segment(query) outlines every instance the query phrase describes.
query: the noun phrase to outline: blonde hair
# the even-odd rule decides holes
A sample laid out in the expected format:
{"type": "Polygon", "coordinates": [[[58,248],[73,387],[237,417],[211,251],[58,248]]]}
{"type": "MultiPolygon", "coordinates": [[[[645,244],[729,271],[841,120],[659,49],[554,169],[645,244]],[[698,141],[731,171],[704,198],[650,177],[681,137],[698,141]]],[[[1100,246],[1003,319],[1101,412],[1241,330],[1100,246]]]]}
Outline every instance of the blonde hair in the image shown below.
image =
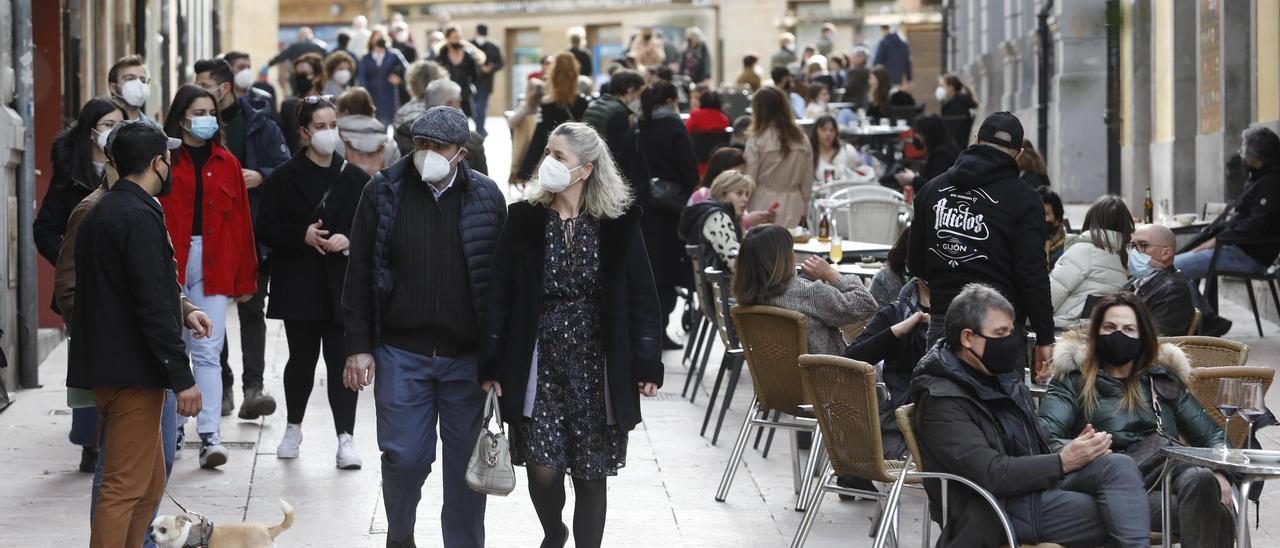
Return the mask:
{"type": "Polygon", "coordinates": [[[710,192],[713,199],[720,201],[731,193],[744,188],[749,191],[754,190],[755,182],[751,176],[732,170],[727,170],[718,175],[713,181],[710,186],[710,192]]]}
{"type": "MultiPolygon", "coordinates": [[[[595,130],[586,124],[574,122],[566,122],[553,129],[547,140],[559,136],[564,137],[571,150],[581,163],[591,163],[594,167],[588,179],[583,181],[585,206],[587,214],[599,220],[615,219],[623,215],[632,204],[634,200],[630,186],[620,173],[605,142],[595,130]]],[[[527,202],[550,207],[555,195],[535,185],[527,197],[527,202]]]]}

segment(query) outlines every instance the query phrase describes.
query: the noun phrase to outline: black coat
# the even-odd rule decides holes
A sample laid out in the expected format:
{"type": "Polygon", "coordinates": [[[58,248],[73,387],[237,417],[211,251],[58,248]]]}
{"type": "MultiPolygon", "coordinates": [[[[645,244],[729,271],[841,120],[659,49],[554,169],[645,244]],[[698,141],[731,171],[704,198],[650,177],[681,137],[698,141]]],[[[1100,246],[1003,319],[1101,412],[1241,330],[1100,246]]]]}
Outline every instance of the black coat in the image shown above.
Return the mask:
{"type": "Polygon", "coordinates": [[[494,86],[495,74],[505,66],[500,47],[495,43],[489,40],[485,40],[484,44],[478,45],[479,49],[485,54],[486,58],[485,65],[492,65],[492,69],[489,73],[478,72],[475,82],[476,89],[491,92],[494,86]]]}
{"type": "Polygon", "coordinates": [[[684,243],[678,235],[679,213],[660,211],[650,206],[649,181],[655,177],[681,185],[687,193],[692,193],[698,181],[697,161],[687,129],[678,116],[658,116],[650,120],[637,122],[624,144],[624,170],[635,191],[637,201],[644,209],[642,224],[656,283],[660,286],[676,285],[686,287],[692,286],[692,275],[684,249],[684,243]]]}
{"type": "Polygon", "coordinates": [[[462,110],[470,117],[472,110],[472,97],[475,89],[474,85],[476,80],[480,76],[479,65],[474,57],[469,53],[464,51],[461,61],[457,64],[453,64],[450,60],[447,50],[449,46],[445,43],[437,52],[435,60],[440,66],[446,70],[451,80],[459,85],[461,89],[462,110]]]}
{"type": "Polygon", "coordinates": [[[617,162],[622,162],[624,145],[628,131],[631,125],[630,118],[631,112],[627,105],[611,93],[605,93],[588,105],[582,118],[583,122],[593,127],[605,141],[611,154],[617,162]]]}
{"type": "MultiPolygon", "coordinates": [[[[639,226],[640,211],[634,207],[618,218],[601,222],[600,263],[602,293],[600,307],[601,330],[604,346],[608,395],[618,427],[625,431],[633,429],[641,420],[637,383],[648,382],[662,385],[664,372],[661,357],[662,321],[656,290],[646,257],[645,245],[639,226]]],[[[524,400],[542,309],[547,207],[518,201],[510,206],[506,224],[498,241],[495,259],[495,276],[490,291],[481,347],[481,380],[499,380],[503,387],[501,410],[508,423],[516,423],[522,419],[524,400]]]]}
{"type": "Polygon", "coordinates": [[[539,120],[517,173],[517,178],[526,181],[532,180],[543,157],[543,153],[548,141],[550,132],[563,123],[575,121],[582,121],[589,104],[582,96],[576,96],[573,104],[567,107],[558,103],[541,103],[539,111],[539,120]]]}
{"type": "Polygon", "coordinates": [[[67,386],[82,388],[109,387],[166,388],[182,391],[195,384],[182,336],[182,322],[176,262],[160,204],[137,184],[123,179],[115,184],[87,214],[77,229],[75,251],[76,295],[70,330],[77,335],[70,340],[67,386]]]}
{"type": "Polygon", "coordinates": [[[927,151],[927,157],[925,162],[917,179],[914,184],[917,190],[921,188],[929,181],[945,172],[954,164],[960,152],[952,145],[948,143],[937,146],[933,149],[927,151]]]}
{"type": "Polygon", "coordinates": [[[1195,309],[1187,279],[1175,268],[1171,266],[1163,269],[1155,270],[1145,278],[1133,278],[1125,285],[1124,290],[1135,292],[1148,307],[1156,324],[1158,336],[1180,336],[1187,335],[1194,316],[1195,309]]]}
{"type": "Polygon", "coordinates": [[[261,207],[254,231],[259,242],[271,248],[271,270],[267,316],[275,319],[327,321],[342,324],[341,296],[348,257],[340,252],[321,255],[304,241],[308,225],[323,219],[322,229],[350,238],[351,226],[362,189],[371,176],[334,153],[324,179],[314,179],[315,164],[307,157],[304,149],[274,171],[263,186],[261,207]]]}
{"type": "Polygon", "coordinates": [[[87,174],[73,173],[73,146],[67,132],[57,138],[52,146],[53,174],[47,191],[33,224],[33,235],[38,253],[51,264],[56,263],[61,243],[65,234],[68,220],[72,211],[78,203],[101,184],[101,176],[96,176],[89,180],[87,174]]]}
{"type": "MultiPolygon", "coordinates": [[[[962,361],[940,340],[922,359],[910,386],[910,396],[916,403],[915,424],[924,470],[957,474],[978,483],[1001,501],[1021,497],[1039,498],[1039,491],[1054,487],[1064,475],[1060,458],[1032,408],[1029,391],[1014,373],[998,377],[999,389],[988,383],[977,381],[962,361]]],[[[1004,533],[991,509],[976,493],[966,488],[952,487],[948,493],[948,518],[937,547],[998,546],[1004,533]]],[[[941,522],[941,491],[936,481],[928,480],[925,484],[934,521],[941,522]]],[[[1032,500],[1031,509],[1040,505],[1032,500]]],[[[1028,521],[1032,516],[1019,516],[1028,521]]]]}

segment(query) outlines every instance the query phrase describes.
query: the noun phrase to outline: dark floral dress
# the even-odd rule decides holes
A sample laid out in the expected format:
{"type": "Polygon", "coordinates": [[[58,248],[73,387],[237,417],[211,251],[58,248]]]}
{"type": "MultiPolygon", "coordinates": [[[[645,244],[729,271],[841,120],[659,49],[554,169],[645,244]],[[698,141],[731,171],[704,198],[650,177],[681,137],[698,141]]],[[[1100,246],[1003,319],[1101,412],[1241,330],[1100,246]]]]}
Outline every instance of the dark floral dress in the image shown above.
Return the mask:
{"type": "Polygon", "coordinates": [[[608,424],[605,394],[605,360],[600,312],[600,235],[598,222],[584,216],[572,221],[561,221],[557,212],[548,210],[545,244],[543,309],[540,317],[537,338],[537,376],[532,416],[523,420],[513,433],[512,456],[517,465],[535,464],[562,471],[577,479],[593,480],[615,475],[625,464],[627,433],[608,424]]]}

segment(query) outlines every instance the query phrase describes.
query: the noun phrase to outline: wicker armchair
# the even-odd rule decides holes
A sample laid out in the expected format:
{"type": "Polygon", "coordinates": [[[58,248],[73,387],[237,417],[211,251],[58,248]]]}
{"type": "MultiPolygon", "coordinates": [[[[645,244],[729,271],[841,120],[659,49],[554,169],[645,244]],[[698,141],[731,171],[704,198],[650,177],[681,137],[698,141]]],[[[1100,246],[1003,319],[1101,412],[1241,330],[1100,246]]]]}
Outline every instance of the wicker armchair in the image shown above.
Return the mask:
{"type": "Polygon", "coordinates": [[[798,496],[796,511],[805,511],[807,498],[823,446],[822,436],[805,397],[798,369],[798,358],[807,351],[805,318],[801,313],[771,306],[735,306],[731,312],[747,365],[750,370],[755,393],[736,440],[715,498],[723,503],[747,445],[750,429],[756,426],[792,430],[792,452],[795,489],[798,496]],[[813,432],[812,448],[804,472],[800,470],[796,432],[813,432]],[[777,420],[759,417],[775,411],[787,416],[777,420]]]}
{"type": "Polygon", "coordinates": [[[1243,366],[1247,363],[1249,351],[1248,345],[1232,340],[1214,337],[1196,336],[1179,336],[1175,337],[1160,337],[1159,342],[1176,344],[1186,354],[1193,368],[1231,366],[1243,366]]]}
{"type": "MultiPolygon", "coordinates": [[[[909,404],[895,409],[895,418],[909,450],[915,472],[908,472],[907,480],[912,475],[918,474],[923,477],[934,478],[941,480],[943,484],[942,494],[945,498],[947,481],[955,481],[968,486],[976,491],[993,506],[1006,530],[1006,536],[1011,538],[1015,536],[1012,531],[1006,515],[1001,507],[996,503],[993,495],[970,480],[956,475],[924,471],[918,441],[914,431],[914,411],[915,404],[909,404]]],[[[1061,545],[1053,543],[1041,543],[1037,544],[1020,544],[1020,548],[1066,548],[1061,545]]],[[[928,545],[931,519],[925,518],[924,543],[928,545]]],[[[946,505],[944,501],[943,505],[942,526],[944,531],[946,518],[945,511],[946,505]]],[[[897,501],[891,498],[890,503],[896,505],[897,501]]]]}
{"type": "Polygon", "coordinates": [[[1205,409],[1207,414],[1222,428],[1226,421],[1225,434],[1232,448],[1242,448],[1247,441],[1248,429],[1247,424],[1239,415],[1224,419],[1223,415],[1216,407],[1219,379],[1226,378],[1239,378],[1244,382],[1262,382],[1264,394],[1269,389],[1276,371],[1269,367],[1247,366],[1222,366],[1217,367],[1193,369],[1188,380],[1188,388],[1205,409]]]}
{"type": "Polygon", "coordinates": [[[806,399],[813,403],[813,412],[822,433],[831,469],[831,474],[819,474],[819,480],[808,500],[808,508],[791,545],[795,548],[804,545],[825,494],[834,493],[884,500],[887,494],[843,487],[837,484],[838,477],[846,475],[884,483],[894,483],[906,464],[902,461],[884,461],[878,410],[876,370],[872,365],[838,356],[824,355],[804,355],[799,357],[800,375],[806,399]]]}

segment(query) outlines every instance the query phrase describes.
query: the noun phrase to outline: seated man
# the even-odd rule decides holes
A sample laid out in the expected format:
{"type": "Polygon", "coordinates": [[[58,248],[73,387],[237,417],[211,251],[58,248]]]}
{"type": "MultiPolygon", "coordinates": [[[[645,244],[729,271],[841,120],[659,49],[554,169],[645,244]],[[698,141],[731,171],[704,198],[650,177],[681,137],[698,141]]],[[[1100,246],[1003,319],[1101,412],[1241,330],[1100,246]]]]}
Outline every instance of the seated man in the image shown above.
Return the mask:
{"type": "Polygon", "coordinates": [[[1244,191],[1212,224],[1204,229],[1198,237],[1175,256],[1174,264],[1192,283],[1192,296],[1203,315],[1201,334],[1220,336],[1230,329],[1231,321],[1216,316],[1216,298],[1207,303],[1197,288],[1200,279],[1207,275],[1215,247],[1220,247],[1216,268],[1233,272],[1262,273],[1273,263],[1280,252],[1280,241],[1275,240],[1280,231],[1280,138],[1268,128],[1255,128],[1244,131],[1241,155],[1249,175],[1244,191]],[[1273,240],[1266,243],[1249,243],[1249,240],[1269,239],[1273,240]]]}
{"type": "Polygon", "coordinates": [[[1139,225],[1131,237],[1131,245],[1128,252],[1128,269],[1133,276],[1124,287],[1124,291],[1130,291],[1138,295],[1148,307],[1156,324],[1158,336],[1178,336],[1187,335],[1194,316],[1194,308],[1189,285],[1178,269],[1173,266],[1175,239],[1173,232],[1167,226],[1156,224],[1139,225]]]}
{"type": "MultiPolygon", "coordinates": [[[[1019,542],[1093,546],[1107,542],[1109,546],[1149,547],[1149,507],[1140,472],[1130,456],[1110,453],[1111,435],[1086,426],[1081,434],[1055,454],[1032,408],[1030,395],[1019,376],[1024,347],[1013,329],[1014,308],[999,292],[982,284],[969,284],[952,300],[945,319],[945,340],[932,348],[921,361],[909,392],[917,407],[915,428],[919,437],[923,470],[957,474],[978,483],[1001,501],[1019,542]]],[[[973,490],[952,485],[948,497],[949,514],[939,546],[995,546],[1003,544],[1003,531],[991,509],[973,490]]],[[[940,520],[940,490],[936,482],[926,482],[934,522],[940,520]]]]}

